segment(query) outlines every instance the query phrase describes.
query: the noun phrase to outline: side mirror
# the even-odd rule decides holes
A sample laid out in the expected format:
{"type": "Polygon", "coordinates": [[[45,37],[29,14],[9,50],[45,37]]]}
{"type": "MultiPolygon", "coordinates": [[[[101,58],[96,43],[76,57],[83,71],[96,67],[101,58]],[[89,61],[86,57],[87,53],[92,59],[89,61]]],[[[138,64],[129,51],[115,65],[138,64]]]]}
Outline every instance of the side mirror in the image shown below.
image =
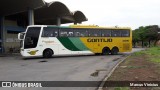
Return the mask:
{"type": "Polygon", "coordinates": [[[25,33],[23,31],[22,33],[18,33],[18,38],[19,40],[23,40],[24,38],[25,33]]]}

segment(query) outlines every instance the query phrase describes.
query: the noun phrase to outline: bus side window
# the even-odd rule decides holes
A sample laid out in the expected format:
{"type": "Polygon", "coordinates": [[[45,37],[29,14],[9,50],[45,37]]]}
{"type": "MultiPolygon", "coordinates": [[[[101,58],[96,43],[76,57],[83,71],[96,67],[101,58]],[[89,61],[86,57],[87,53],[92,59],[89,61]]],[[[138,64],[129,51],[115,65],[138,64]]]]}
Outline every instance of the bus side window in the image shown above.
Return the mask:
{"type": "Polygon", "coordinates": [[[53,33],[52,32],[50,28],[46,27],[44,27],[43,30],[42,37],[50,37],[52,35],[49,35],[53,33]]]}
{"type": "Polygon", "coordinates": [[[99,29],[95,29],[94,32],[94,36],[96,37],[100,37],[101,35],[101,33],[99,29]]]}
{"type": "Polygon", "coordinates": [[[89,30],[89,37],[95,36],[94,35],[93,30],[92,32],[89,28],[88,32],[89,30]]]}
{"type": "Polygon", "coordinates": [[[122,30],[121,32],[121,36],[124,37],[129,37],[130,35],[130,31],[128,30],[122,30]]]}
{"type": "Polygon", "coordinates": [[[73,30],[69,28],[61,28],[60,31],[60,36],[63,37],[73,37],[73,30]]]}
{"type": "Polygon", "coordinates": [[[110,37],[111,35],[111,30],[101,30],[102,37],[110,37]]]}
{"type": "Polygon", "coordinates": [[[77,37],[87,37],[88,35],[88,31],[85,29],[80,29],[76,28],[74,31],[74,36],[77,37]]]}
{"type": "Polygon", "coordinates": [[[81,32],[81,36],[84,37],[88,37],[88,30],[84,29],[82,29],[81,32]]]}
{"type": "Polygon", "coordinates": [[[112,36],[115,37],[121,37],[121,31],[119,30],[112,30],[112,36]]]}
{"type": "Polygon", "coordinates": [[[58,29],[53,27],[45,27],[43,28],[42,37],[53,37],[58,36],[58,29]]]}
{"type": "Polygon", "coordinates": [[[71,32],[68,32],[68,36],[73,37],[73,31],[69,31],[71,32]]]}
{"type": "Polygon", "coordinates": [[[100,36],[100,31],[96,29],[91,29],[87,30],[89,31],[89,36],[92,37],[96,37],[100,36]]]}
{"type": "Polygon", "coordinates": [[[80,32],[76,31],[75,30],[75,35],[73,36],[79,37],[80,36],[80,32]]]}
{"type": "Polygon", "coordinates": [[[67,32],[61,31],[60,36],[65,37],[67,36],[67,32]]]}
{"type": "Polygon", "coordinates": [[[58,37],[58,31],[55,31],[54,34],[55,37],[58,37]]]}

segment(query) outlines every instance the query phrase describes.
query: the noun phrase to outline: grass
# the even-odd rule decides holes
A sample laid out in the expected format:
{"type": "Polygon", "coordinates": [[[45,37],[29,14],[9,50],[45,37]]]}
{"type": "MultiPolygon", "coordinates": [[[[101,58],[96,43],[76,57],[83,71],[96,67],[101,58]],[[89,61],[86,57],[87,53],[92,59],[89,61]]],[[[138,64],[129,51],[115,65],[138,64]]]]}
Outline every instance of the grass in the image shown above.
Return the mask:
{"type": "Polygon", "coordinates": [[[148,60],[154,63],[160,63],[160,47],[151,47],[153,48],[148,48],[148,49],[143,51],[137,52],[134,53],[133,56],[137,56],[146,55],[148,56],[148,60]]]}
{"type": "Polygon", "coordinates": [[[160,47],[154,47],[149,49],[146,51],[146,55],[147,54],[151,57],[149,57],[151,62],[158,63],[160,63],[160,47]]]}
{"type": "Polygon", "coordinates": [[[137,52],[133,53],[133,56],[140,56],[145,54],[145,52],[143,51],[139,51],[141,52],[137,52]]]}
{"type": "MultiPolygon", "coordinates": [[[[130,74],[126,74],[133,71],[130,71],[132,70],[136,70],[134,69],[140,70],[138,69],[145,70],[150,70],[147,68],[150,68],[150,65],[154,65],[157,67],[151,67],[154,68],[154,72],[157,72],[155,73],[160,74],[159,70],[160,72],[160,47],[152,47],[150,48],[149,48],[145,50],[137,52],[134,53],[121,64],[121,66],[126,66],[125,68],[121,68],[117,69],[117,70],[114,75],[111,75],[113,76],[108,79],[111,80],[116,80],[120,78],[120,80],[121,80],[125,79],[126,75],[132,75],[130,74]],[[135,64],[137,63],[143,63],[145,64],[135,64]],[[141,60],[143,61],[140,62],[136,62],[140,60],[141,60]],[[148,64],[150,61],[153,64],[148,64]],[[148,62],[148,63],[145,63],[145,60],[148,62]]],[[[109,90],[135,90],[129,87],[113,87],[108,89],[109,90]]],[[[148,90],[160,90],[160,89],[154,88],[150,89],[148,90]]],[[[137,73],[131,73],[134,75],[137,73]]],[[[141,75],[143,76],[141,73],[139,77],[138,75],[139,78],[141,75]]],[[[134,76],[129,76],[132,77],[136,77],[134,76]]],[[[131,78],[130,78],[131,80],[133,79],[131,78]]],[[[141,89],[144,90],[146,89],[141,89]]],[[[134,71],[135,72],[137,71],[134,71]]]]}
{"type": "Polygon", "coordinates": [[[115,87],[114,90],[130,90],[129,87],[115,87]]]}

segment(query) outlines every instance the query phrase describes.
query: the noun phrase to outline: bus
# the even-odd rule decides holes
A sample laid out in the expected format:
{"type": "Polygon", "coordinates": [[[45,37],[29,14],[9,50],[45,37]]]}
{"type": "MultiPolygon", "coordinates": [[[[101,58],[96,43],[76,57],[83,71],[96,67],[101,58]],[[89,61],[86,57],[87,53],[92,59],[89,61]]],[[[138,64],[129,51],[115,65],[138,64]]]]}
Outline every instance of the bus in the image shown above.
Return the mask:
{"type": "Polygon", "coordinates": [[[130,52],[132,49],[132,32],[130,28],[128,27],[100,27],[96,25],[78,25],[62,26],[42,25],[32,25],[27,27],[26,31],[18,34],[18,39],[21,40],[21,47],[20,52],[23,57],[42,56],[45,58],[49,58],[53,56],[54,55],[78,55],[87,54],[106,55],[110,54],[115,55],[119,53],[117,52],[130,52]]]}

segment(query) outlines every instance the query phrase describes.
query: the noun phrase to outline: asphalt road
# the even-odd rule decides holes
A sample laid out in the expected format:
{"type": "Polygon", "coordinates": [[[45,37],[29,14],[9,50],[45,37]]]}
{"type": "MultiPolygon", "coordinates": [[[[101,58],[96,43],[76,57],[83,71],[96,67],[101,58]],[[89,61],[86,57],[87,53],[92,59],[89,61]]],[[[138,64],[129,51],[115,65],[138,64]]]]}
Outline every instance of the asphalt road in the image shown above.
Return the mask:
{"type": "MultiPolygon", "coordinates": [[[[113,67],[127,55],[131,53],[122,53],[118,55],[96,56],[92,55],[86,56],[70,56],[54,57],[49,59],[37,58],[24,60],[19,56],[15,55],[15,56],[0,57],[0,81],[100,81],[110,72],[113,67]],[[99,71],[98,75],[94,76],[93,76],[96,71],[97,70],[99,71]]],[[[0,88],[0,90],[94,90],[96,89],[96,85],[95,87],[56,87],[36,88],[0,88]]],[[[139,49],[133,49],[132,53],[133,52],[138,51],[143,49],[137,48],[139,49]]]]}

